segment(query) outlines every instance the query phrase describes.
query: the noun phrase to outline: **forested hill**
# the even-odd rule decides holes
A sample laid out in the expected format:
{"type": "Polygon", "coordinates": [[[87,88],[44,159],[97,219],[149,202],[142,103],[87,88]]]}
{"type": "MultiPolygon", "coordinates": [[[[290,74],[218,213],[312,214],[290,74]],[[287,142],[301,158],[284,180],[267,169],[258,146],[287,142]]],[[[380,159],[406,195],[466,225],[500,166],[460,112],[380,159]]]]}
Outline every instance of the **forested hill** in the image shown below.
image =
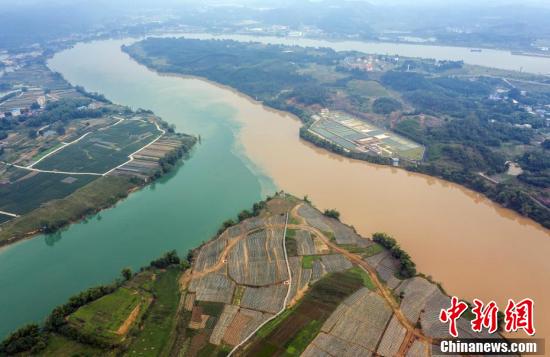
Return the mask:
{"type": "Polygon", "coordinates": [[[546,78],[513,72],[506,72],[465,65],[461,62],[406,58],[349,52],[337,52],[331,49],[235,42],[228,40],[202,40],[166,38],[150,38],[122,48],[138,61],[159,71],[199,76],[234,88],[274,108],[291,112],[306,124],[301,132],[302,137],[339,154],[381,163],[390,163],[386,158],[368,153],[348,152],[336,144],[312,135],[308,129],[321,108],[346,112],[386,130],[390,130],[426,147],[422,160],[413,162],[402,160],[400,165],[409,170],[425,173],[458,183],[482,193],[502,205],[532,218],[546,227],[550,227],[550,194],[547,189],[550,185],[549,132],[546,122],[550,116],[550,95],[546,78]],[[514,174],[507,170],[511,162],[519,165],[523,171],[514,174]]]}

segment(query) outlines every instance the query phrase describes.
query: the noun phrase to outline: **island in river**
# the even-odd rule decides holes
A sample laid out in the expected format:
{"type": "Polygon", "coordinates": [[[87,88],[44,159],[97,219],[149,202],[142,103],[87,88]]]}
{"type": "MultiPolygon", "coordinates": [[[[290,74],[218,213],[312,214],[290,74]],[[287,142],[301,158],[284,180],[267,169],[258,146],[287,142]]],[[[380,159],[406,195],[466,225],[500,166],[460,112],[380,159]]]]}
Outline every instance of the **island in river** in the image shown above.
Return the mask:
{"type": "MultiPolygon", "coordinates": [[[[439,286],[416,272],[415,265],[394,239],[383,233],[377,233],[369,240],[357,234],[354,229],[340,222],[336,210],[328,210],[322,213],[309,203],[284,193],[280,193],[240,213],[237,219],[225,221],[215,238],[192,251],[182,261],[173,250],[133,275],[130,269],[123,269],[121,278],[114,283],[89,289],[75,296],[53,310],[42,325],[27,325],[7,337],[0,345],[0,354],[41,355],[47,356],[74,355],[103,356],[107,355],[220,356],[228,354],[258,356],[319,356],[326,350],[332,355],[430,356],[439,339],[450,337],[447,325],[438,321],[440,310],[448,307],[450,299],[439,286]]],[[[499,334],[471,333],[469,320],[473,315],[468,311],[457,321],[460,338],[498,338],[499,334]]]]}
{"type": "Polygon", "coordinates": [[[134,111],[126,107],[113,104],[101,95],[89,93],[81,88],[72,86],[59,75],[45,66],[40,58],[24,63],[14,71],[0,77],[0,87],[8,92],[0,100],[0,161],[0,247],[39,233],[52,233],[72,222],[111,206],[131,192],[161,176],[170,170],[184,154],[188,153],[196,141],[196,137],[175,133],[173,128],[149,111],[143,110],[134,111]]]}
{"type": "Polygon", "coordinates": [[[326,48],[309,48],[218,40],[199,40],[164,38],[151,38],[123,48],[138,61],[161,72],[199,76],[237,89],[271,107],[293,113],[305,124],[300,133],[301,137],[317,145],[348,157],[379,163],[397,165],[411,171],[424,173],[458,183],[483,194],[504,206],[531,218],[546,227],[550,227],[550,216],[548,187],[550,166],[548,151],[550,144],[547,122],[549,111],[548,81],[545,77],[509,72],[482,70],[454,61],[439,61],[364,54],[350,51],[337,52],[326,48]],[[520,166],[521,171],[508,169],[520,166]]]}

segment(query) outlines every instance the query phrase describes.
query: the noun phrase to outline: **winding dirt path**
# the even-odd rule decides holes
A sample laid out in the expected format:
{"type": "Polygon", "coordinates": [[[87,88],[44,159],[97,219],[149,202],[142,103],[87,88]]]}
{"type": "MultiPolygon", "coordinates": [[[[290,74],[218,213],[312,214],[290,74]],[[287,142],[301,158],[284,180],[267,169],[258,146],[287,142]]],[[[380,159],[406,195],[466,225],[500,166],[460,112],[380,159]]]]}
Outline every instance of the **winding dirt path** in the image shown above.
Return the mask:
{"type": "MultiPolygon", "coordinates": [[[[316,228],[305,224],[289,224],[288,229],[299,229],[307,231],[316,235],[329,247],[334,251],[345,256],[347,258],[353,263],[364,269],[368,274],[383,298],[390,307],[397,318],[400,322],[407,330],[407,336],[409,336],[413,336],[422,341],[428,342],[430,345],[434,342],[432,338],[424,335],[421,330],[417,328],[405,317],[398,304],[395,300],[390,290],[382,283],[378,277],[376,270],[372,267],[358,255],[350,252],[332,242],[323,232],[316,228]]],[[[291,212],[299,217],[301,217],[297,214],[299,207],[303,204],[298,204],[291,212]]]]}

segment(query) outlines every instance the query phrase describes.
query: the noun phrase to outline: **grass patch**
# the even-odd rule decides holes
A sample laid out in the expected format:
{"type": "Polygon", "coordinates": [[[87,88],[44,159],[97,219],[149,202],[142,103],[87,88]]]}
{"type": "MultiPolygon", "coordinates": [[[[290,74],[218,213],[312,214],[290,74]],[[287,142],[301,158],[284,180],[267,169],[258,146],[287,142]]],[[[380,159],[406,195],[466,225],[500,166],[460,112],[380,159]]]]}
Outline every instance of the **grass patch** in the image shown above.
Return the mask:
{"type": "Polygon", "coordinates": [[[298,225],[302,223],[295,217],[289,215],[288,223],[292,225],[298,225]]]}
{"type": "Polygon", "coordinates": [[[307,269],[312,269],[313,265],[313,261],[321,259],[320,258],[320,257],[316,255],[310,255],[306,256],[303,256],[302,259],[302,268],[307,269]]]}
{"type": "Polygon", "coordinates": [[[297,248],[297,242],[295,238],[296,234],[296,230],[290,229],[288,229],[286,233],[285,246],[287,253],[288,256],[296,256],[298,255],[297,248]]]}
{"type": "Polygon", "coordinates": [[[367,248],[358,246],[354,244],[338,244],[338,246],[343,248],[352,253],[359,254],[363,254],[366,252],[367,248]]]}
{"type": "Polygon", "coordinates": [[[92,335],[107,342],[116,343],[120,343],[124,336],[116,333],[118,329],[130,315],[138,305],[140,306],[141,314],[146,310],[150,298],[149,294],[141,293],[136,290],[122,287],[114,292],[80,308],[68,317],[68,322],[82,333],[88,335],[92,335]]]}
{"type": "Polygon", "coordinates": [[[383,251],[383,247],[379,244],[377,243],[375,243],[365,248],[365,252],[363,253],[363,257],[368,257],[373,256],[382,252],[383,251]]]}
{"type": "Polygon", "coordinates": [[[127,351],[128,355],[153,355],[162,356],[168,354],[171,348],[169,342],[171,333],[174,329],[176,314],[180,296],[178,280],[181,271],[172,268],[163,273],[158,275],[153,285],[153,292],[155,299],[146,315],[141,329],[138,334],[132,342],[127,351]]]}
{"type": "Polygon", "coordinates": [[[82,344],[73,340],[67,338],[63,336],[55,334],[53,334],[49,337],[46,349],[40,352],[40,356],[52,357],[67,356],[105,356],[106,352],[88,345],[82,344]]]}
{"type": "Polygon", "coordinates": [[[243,295],[244,295],[245,287],[240,285],[237,285],[235,289],[232,301],[233,306],[234,305],[240,305],[243,295]]]}
{"type": "Polygon", "coordinates": [[[285,319],[295,310],[296,305],[294,305],[294,306],[284,311],[279,315],[275,318],[260,328],[257,333],[258,336],[265,337],[270,333],[285,319]]]}
{"type": "Polygon", "coordinates": [[[315,337],[318,333],[322,325],[342,301],[362,287],[363,283],[360,277],[349,271],[326,275],[315,283],[300,302],[260,330],[261,332],[256,335],[247,350],[247,354],[257,356],[288,355],[299,355],[315,337]]]}
{"type": "Polygon", "coordinates": [[[288,345],[286,352],[291,355],[296,356],[300,355],[307,347],[312,340],[316,337],[319,332],[323,324],[322,322],[316,320],[312,320],[302,329],[288,345]]]}
{"type": "Polygon", "coordinates": [[[368,273],[361,268],[357,266],[355,266],[349,270],[350,273],[358,275],[361,279],[362,281],[364,286],[368,288],[370,290],[376,290],[376,286],[375,285],[372,281],[368,273]]]}

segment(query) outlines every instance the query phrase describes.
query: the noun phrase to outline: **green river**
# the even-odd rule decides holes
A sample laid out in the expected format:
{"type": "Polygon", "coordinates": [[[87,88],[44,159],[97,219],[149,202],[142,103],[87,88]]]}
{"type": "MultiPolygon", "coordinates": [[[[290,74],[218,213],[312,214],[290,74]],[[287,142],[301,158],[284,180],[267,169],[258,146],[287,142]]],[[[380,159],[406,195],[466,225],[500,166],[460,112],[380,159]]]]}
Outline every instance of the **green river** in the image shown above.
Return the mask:
{"type": "Polygon", "coordinates": [[[52,69],[61,72],[72,83],[84,85],[87,89],[103,93],[112,101],[133,107],[150,109],[167,121],[176,125],[178,131],[201,135],[202,141],[194,150],[190,159],[173,172],[152,185],[131,195],[111,209],[106,210],[53,236],[41,236],[1,249],[0,256],[0,338],[22,324],[43,319],[52,308],[62,303],[70,296],[86,288],[111,281],[127,266],[137,269],[169,249],[176,249],[182,255],[214,234],[222,222],[261,199],[264,194],[276,191],[270,180],[259,175],[236,144],[237,122],[230,119],[237,113],[232,107],[213,98],[208,91],[180,79],[160,76],[129,60],[127,55],[119,51],[122,41],[103,41],[79,46],[55,56],[49,64],[52,69]]]}
{"type": "MultiPolygon", "coordinates": [[[[479,195],[447,182],[401,170],[348,160],[304,144],[298,137],[299,123],[290,117],[269,110],[229,90],[201,80],[160,75],[136,63],[119,50],[121,45],[132,40],[107,40],[78,45],[57,55],[49,61],[50,68],[61,73],[72,83],[103,94],[115,102],[137,108],[150,109],[183,132],[202,135],[202,142],[194,150],[190,159],[170,174],[105,211],[52,236],[41,236],[0,249],[0,338],[20,325],[33,321],[39,322],[57,305],[65,302],[68,297],[91,286],[112,281],[126,265],[136,269],[170,249],[177,249],[181,255],[211,237],[223,221],[280,187],[298,195],[308,194],[320,208],[338,208],[345,222],[352,224],[364,235],[380,230],[395,235],[423,273],[431,274],[451,292],[465,298],[496,299],[500,304],[508,298],[531,297],[537,301],[538,331],[541,337],[550,337],[550,288],[542,282],[550,280],[550,261],[546,258],[550,247],[549,232],[533,222],[495,205],[479,195]],[[506,283],[488,277],[506,276],[506,283]]],[[[516,56],[500,51],[471,52],[467,49],[426,46],[369,45],[361,43],[338,43],[291,39],[235,37],[236,40],[259,40],[267,42],[318,46],[449,59],[463,59],[468,63],[497,66],[537,73],[550,73],[550,59],[516,56]]],[[[211,38],[211,35],[195,34],[196,38],[211,38]]]]}

